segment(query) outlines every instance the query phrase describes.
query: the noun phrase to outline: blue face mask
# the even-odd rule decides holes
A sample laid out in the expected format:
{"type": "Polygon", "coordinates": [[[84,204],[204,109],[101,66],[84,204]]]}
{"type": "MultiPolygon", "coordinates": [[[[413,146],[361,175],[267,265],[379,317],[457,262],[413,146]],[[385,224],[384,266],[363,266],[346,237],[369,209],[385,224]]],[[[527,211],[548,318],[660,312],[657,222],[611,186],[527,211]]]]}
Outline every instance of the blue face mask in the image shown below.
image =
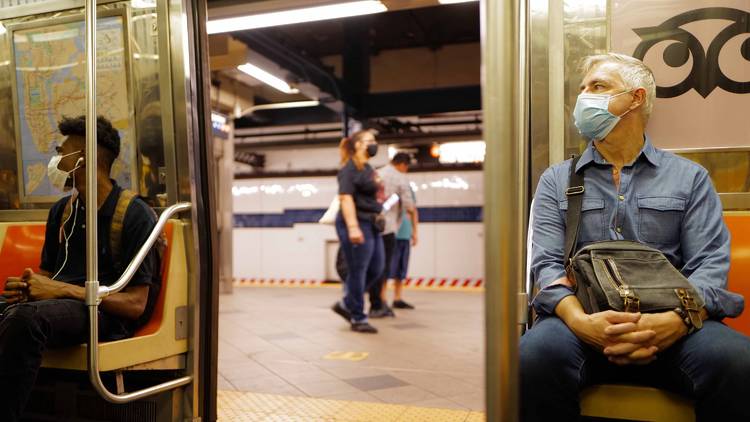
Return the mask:
{"type": "Polygon", "coordinates": [[[575,124],[582,136],[588,140],[601,140],[605,138],[629,110],[619,116],[613,115],[608,109],[609,103],[612,98],[631,92],[633,90],[629,90],[615,95],[603,94],[591,94],[583,93],[578,96],[575,108],[573,113],[575,124]]]}

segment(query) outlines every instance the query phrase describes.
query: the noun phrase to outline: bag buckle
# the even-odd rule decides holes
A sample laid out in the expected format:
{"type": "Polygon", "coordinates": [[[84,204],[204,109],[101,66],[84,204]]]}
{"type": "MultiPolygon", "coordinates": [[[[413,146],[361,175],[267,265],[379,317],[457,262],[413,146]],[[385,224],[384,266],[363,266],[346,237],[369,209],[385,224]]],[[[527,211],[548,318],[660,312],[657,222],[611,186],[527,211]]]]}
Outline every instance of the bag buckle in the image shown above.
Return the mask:
{"type": "Polygon", "coordinates": [[[583,194],[585,190],[584,186],[573,186],[575,187],[571,187],[567,188],[565,192],[566,196],[572,196],[576,195],[583,194]]]}
{"type": "Polygon", "coordinates": [[[636,313],[640,311],[640,299],[635,296],[628,295],[623,298],[624,312],[636,313]]]}
{"type": "Polygon", "coordinates": [[[702,320],[700,316],[700,310],[696,303],[694,299],[686,289],[676,289],[677,294],[683,307],[687,313],[689,319],[695,329],[699,329],[702,328],[702,320]]]}

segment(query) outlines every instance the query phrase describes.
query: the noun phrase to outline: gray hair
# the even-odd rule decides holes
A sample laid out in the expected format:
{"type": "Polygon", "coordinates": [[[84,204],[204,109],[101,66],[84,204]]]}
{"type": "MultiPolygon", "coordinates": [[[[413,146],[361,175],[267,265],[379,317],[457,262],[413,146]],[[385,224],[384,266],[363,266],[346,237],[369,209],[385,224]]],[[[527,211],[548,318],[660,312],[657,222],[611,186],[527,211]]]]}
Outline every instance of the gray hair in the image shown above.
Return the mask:
{"type": "Polygon", "coordinates": [[[656,94],[656,86],[654,76],[650,68],[644,64],[641,60],[626,55],[614,53],[606,53],[608,54],[594,55],[586,57],[582,60],[580,68],[583,74],[587,74],[596,66],[603,63],[614,63],[618,65],[617,70],[618,74],[629,89],[645,88],[646,93],[646,101],[642,109],[642,115],[647,121],[651,114],[656,94]]]}

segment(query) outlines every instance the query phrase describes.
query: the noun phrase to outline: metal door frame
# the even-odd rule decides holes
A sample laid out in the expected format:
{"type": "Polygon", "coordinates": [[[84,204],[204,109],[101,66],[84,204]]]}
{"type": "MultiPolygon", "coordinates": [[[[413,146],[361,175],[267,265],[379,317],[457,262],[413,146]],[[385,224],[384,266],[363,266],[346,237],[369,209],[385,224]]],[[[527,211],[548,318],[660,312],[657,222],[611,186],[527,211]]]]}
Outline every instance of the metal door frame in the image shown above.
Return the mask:
{"type": "Polygon", "coordinates": [[[481,5],[482,70],[484,126],[487,149],[484,167],[485,187],[484,221],[485,239],[486,408],[488,421],[516,421],[519,417],[519,377],[518,373],[519,303],[526,303],[524,298],[519,299],[519,288],[525,273],[525,252],[528,170],[528,67],[527,62],[528,0],[483,0],[481,5]]]}

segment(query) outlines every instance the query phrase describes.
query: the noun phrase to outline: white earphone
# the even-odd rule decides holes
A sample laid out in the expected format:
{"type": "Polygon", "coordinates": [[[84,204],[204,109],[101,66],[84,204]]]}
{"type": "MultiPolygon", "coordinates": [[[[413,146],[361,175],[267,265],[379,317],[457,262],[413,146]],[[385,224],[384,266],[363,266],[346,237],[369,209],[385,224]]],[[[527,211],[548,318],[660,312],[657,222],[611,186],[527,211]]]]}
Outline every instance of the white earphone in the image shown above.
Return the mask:
{"type": "MultiPolygon", "coordinates": [[[[65,257],[63,262],[60,268],[55,275],[50,278],[54,280],[62,271],[66,266],[69,254],[69,239],[71,238],[76,226],[77,218],[77,209],[79,200],[76,193],[76,199],[71,205],[71,213],[64,222],[61,223],[61,228],[63,232],[63,236],[65,241],[65,257]],[[69,234],[65,235],[65,225],[67,224],[71,217],[73,217],[73,222],[72,227],[69,234]]],[[[74,167],[78,167],[79,163],[84,160],[82,156],[76,163],[74,167]]],[[[75,177],[73,174],[74,184],[75,186],[75,177]]]]}

